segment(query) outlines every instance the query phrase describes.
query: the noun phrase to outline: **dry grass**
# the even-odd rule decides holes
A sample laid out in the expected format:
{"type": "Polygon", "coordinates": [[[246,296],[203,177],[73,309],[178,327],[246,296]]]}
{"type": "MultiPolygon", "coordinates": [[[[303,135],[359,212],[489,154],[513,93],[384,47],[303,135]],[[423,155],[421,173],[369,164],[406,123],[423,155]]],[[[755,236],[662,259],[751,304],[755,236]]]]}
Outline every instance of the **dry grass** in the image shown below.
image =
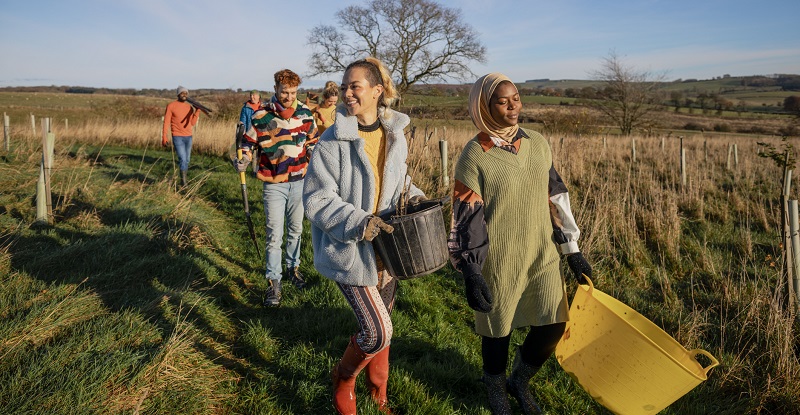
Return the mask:
{"type": "MultiPolygon", "coordinates": [[[[773,161],[759,156],[755,138],[736,136],[707,137],[700,134],[683,138],[682,146],[686,151],[686,186],[680,181],[680,138],[668,137],[565,136],[550,140],[556,166],[570,190],[575,216],[582,229],[581,247],[596,266],[598,286],[642,312],[665,328],[686,348],[706,348],[724,363],[712,371],[710,379],[718,388],[728,388],[731,381],[762,403],[794,396],[795,405],[800,394],[799,326],[780,297],[775,295],[780,261],[771,256],[780,243],[777,237],[779,214],[777,207],[782,171],[773,161]],[[731,144],[738,145],[738,165],[728,155],[731,144]],[[635,163],[632,156],[633,139],[637,150],[635,163]],[[653,293],[661,300],[652,303],[653,293]]],[[[412,146],[410,163],[418,171],[416,180],[427,190],[446,195],[451,191],[440,184],[438,142],[412,146]]],[[[464,143],[474,136],[474,130],[465,128],[449,131],[451,187],[453,165],[464,143]]],[[[772,413],[769,405],[757,404],[754,413],[772,413]]],[[[779,138],[758,138],[779,146],[779,138]]]]}

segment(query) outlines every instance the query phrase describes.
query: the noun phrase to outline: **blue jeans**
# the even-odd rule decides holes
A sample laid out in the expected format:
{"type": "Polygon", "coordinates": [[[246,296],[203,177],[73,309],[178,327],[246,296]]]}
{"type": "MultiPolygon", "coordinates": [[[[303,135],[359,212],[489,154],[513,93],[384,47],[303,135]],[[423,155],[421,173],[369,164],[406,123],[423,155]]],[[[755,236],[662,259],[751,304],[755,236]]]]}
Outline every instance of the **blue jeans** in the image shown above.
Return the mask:
{"type": "Polygon", "coordinates": [[[280,280],[282,275],[281,250],[285,226],[287,230],[286,255],[286,262],[287,268],[300,266],[300,246],[304,213],[302,201],[303,180],[285,183],[264,183],[263,190],[263,199],[266,222],[266,279],[280,280]]]}
{"type": "Polygon", "coordinates": [[[189,163],[190,159],[192,143],[192,136],[173,136],[173,145],[178,156],[179,164],[181,171],[187,171],[189,167],[189,163]]]}

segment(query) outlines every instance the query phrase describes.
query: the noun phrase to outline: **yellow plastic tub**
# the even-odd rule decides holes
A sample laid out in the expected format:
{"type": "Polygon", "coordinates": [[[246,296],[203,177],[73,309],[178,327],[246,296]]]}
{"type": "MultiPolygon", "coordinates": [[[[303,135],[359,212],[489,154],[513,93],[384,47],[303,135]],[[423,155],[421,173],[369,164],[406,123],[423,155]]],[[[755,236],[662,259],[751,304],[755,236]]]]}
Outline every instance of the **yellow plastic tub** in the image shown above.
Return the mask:
{"type": "Polygon", "coordinates": [[[628,306],[595,288],[589,279],[589,285],[580,285],[570,307],[570,320],[567,324],[565,333],[556,348],[556,357],[563,369],[587,391],[596,401],[616,414],[656,414],[706,380],[709,370],[720,363],[711,354],[701,349],[687,350],[656,325],[628,306]],[[696,359],[697,354],[706,356],[712,362],[704,368],[696,359]]]}

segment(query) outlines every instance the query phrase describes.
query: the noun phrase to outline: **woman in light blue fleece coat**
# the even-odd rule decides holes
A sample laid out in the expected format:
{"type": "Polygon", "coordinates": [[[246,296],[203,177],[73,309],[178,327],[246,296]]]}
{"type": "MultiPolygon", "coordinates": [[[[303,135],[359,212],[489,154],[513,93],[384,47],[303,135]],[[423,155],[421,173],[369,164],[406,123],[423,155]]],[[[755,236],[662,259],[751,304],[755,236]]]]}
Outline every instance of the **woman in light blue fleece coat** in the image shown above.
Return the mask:
{"type": "Polygon", "coordinates": [[[354,386],[356,377],[365,367],[372,397],[382,411],[389,411],[386,394],[388,371],[389,346],[393,330],[390,315],[394,304],[397,282],[383,267],[370,241],[381,231],[391,232],[392,228],[378,217],[395,209],[405,185],[411,198],[410,205],[424,198],[423,192],[413,185],[407,171],[408,148],[403,129],[409,124],[408,116],[389,109],[397,94],[388,72],[378,59],[369,58],[352,63],[345,72],[341,89],[342,105],[338,108],[335,124],[324,132],[315,148],[305,178],[303,197],[306,216],[310,220],[315,267],[320,274],[335,281],[354,311],[361,329],[352,338],[341,360],[333,369],[334,387],[334,406],[339,414],[356,414],[354,386]]]}

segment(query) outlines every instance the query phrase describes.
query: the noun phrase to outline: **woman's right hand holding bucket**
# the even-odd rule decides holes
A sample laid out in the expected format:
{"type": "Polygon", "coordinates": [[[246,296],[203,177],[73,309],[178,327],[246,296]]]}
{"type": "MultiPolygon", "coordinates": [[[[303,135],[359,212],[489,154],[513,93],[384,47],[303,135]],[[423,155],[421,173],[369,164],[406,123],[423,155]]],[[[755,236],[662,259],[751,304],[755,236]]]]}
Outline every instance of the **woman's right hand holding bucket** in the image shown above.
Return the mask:
{"type": "Polygon", "coordinates": [[[372,216],[368,221],[364,231],[363,238],[368,241],[372,241],[379,234],[381,230],[387,233],[391,233],[395,230],[392,226],[383,221],[380,217],[376,216],[372,216]]]}

